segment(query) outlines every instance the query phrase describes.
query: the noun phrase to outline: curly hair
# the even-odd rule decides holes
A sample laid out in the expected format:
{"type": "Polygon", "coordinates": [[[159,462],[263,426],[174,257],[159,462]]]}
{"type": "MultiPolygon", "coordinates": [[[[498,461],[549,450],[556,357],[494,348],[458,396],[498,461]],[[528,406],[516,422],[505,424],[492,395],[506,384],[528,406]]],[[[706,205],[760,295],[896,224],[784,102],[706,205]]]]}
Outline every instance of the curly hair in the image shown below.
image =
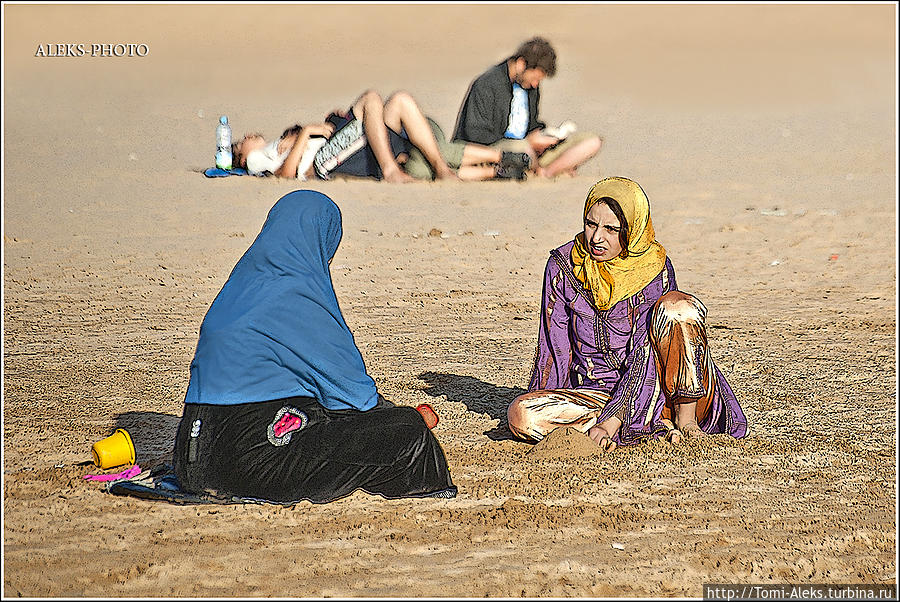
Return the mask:
{"type": "Polygon", "coordinates": [[[530,69],[539,68],[545,72],[548,77],[554,76],[556,72],[556,52],[548,41],[544,37],[536,36],[522,43],[510,58],[514,60],[521,58],[525,60],[526,68],[530,69]]]}

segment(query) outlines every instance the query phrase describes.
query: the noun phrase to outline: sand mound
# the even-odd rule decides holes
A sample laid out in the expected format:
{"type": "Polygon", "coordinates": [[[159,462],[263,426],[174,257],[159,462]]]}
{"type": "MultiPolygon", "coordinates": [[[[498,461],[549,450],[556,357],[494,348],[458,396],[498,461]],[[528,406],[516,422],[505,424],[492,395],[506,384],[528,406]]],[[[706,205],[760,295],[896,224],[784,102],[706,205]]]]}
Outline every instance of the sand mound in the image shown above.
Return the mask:
{"type": "Polygon", "coordinates": [[[585,434],[572,427],[562,427],[555,430],[529,450],[528,455],[537,458],[553,458],[570,459],[587,457],[602,454],[597,444],[585,434]]]}

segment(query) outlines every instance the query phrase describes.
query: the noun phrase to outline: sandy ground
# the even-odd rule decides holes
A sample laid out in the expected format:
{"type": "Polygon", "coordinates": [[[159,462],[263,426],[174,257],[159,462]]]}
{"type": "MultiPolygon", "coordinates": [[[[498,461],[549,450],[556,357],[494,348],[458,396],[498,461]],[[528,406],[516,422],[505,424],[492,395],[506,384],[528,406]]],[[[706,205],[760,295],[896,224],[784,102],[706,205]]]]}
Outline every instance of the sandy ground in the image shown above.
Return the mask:
{"type": "Polygon", "coordinates": [[[233,596],[338,597],[700,597],[703,583],[896,583],[896,5],[524,5],[32,6],[4,3],[3,248],[3,593],[5,597],[228,597],[233,596]],[[245,178],[205,179],[198,171],[212,165],[216,117],[228,113],[236,131],[276,135],[290,122],[319,120],[331,108],[347,106],[363,89],[406,90],[448,131],[470,80],[529,36],[549,36],[560,54],[560,73],[543,84],[543,116],[553,124],[567,118],[605,137],[604,149],[574,177],[555,181],[390,184],[350,180],[308,183],[339,202],[345,237],[331,267],[338,296],[370,371],[385,396],[400,404],[432,403],[442,419],[436,430],[461,494],[454,500],[389,501],[359,493],[327,505],[186,507],[112,496],[86,480],[91,444],[123,426],[133,433],[142,467],[164,462],[170,453],[200,322],[236,260],[256,236],[270,206],[298,182],[245,178]],[[581,436],[559,432],[537,447],[511,440],[505,425],[505,405],[526,386],[536,338],[541,276],[548,252],[577,233],[584,196],[594,181],[613,174],[641,182],[651,200],[656,233],[674,262],[680,286],[706,301],[713,355],[737,393],[752,426],[748,439],[713,437],[675,447],[657,442],[599,457],[581,436]],[[35,57],[39,44],[144,43],[150,50],[144,57],[35,57]]]}

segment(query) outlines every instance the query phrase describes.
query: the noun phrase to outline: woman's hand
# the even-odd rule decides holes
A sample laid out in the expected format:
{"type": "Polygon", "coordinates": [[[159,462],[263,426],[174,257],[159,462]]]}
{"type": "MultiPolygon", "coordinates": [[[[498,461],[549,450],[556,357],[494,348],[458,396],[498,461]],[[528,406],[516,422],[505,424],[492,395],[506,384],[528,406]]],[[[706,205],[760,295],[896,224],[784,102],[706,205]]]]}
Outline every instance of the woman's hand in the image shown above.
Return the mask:
{"type": "Polygon", "coordinates": [[[303,128],[309,136],[322,136],[328,138],[334,133],[334,125],[326,122],[324,123],[309,124],[303,128]]]}
{"type": "Polygon", "coordinates": [[[588,436],[598,444],[602,452],[611,452],[618,446],[612,438],[618,431],[622,423],[617,417],[613,416],[603,422],[592,427],[588,432],[588,436]]]}

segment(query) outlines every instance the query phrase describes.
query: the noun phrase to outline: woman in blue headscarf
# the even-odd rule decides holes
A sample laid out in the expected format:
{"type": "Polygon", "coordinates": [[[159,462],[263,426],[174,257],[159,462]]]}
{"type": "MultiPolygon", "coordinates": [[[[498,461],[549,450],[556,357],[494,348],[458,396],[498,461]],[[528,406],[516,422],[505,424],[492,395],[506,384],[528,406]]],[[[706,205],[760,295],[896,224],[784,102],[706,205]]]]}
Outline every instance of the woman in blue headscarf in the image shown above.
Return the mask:
{"type": "Polygon", "coordinates": [[[176,474],[183,490],[223,497],[241,497],[283,503],[307,500],[318,503],[341,498],[357,489],[389,498],[456,495],[441,446],[413,407],[397,407],[380,396],[341,313],[332,284],[329,265],[342,237],[340,210],[334,202],[322,193],[304,190],[285,195],[271,209],[259,235],[234,268],[202,322],[175,446],[174,461],[176,474]]]}

